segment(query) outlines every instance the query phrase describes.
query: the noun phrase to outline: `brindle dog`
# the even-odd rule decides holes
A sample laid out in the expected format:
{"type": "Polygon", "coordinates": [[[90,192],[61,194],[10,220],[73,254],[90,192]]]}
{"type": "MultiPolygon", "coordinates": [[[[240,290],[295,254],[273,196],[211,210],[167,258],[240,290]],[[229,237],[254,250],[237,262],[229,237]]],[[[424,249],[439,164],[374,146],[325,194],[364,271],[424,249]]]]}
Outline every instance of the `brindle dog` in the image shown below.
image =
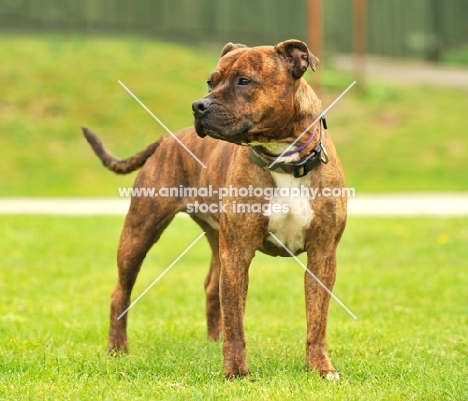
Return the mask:
{"type": "MultiPolygon", "coordinates": [[[[204,168],[171,136],[163,137],[136,155],[125,160],[119,160],[106,150],[98,138],[89,129],[83,129],[85,136],[105,166],[114,172],[124,174],[141,168],[134,187],[213,187],[214,191],[224,188],[301,188],[345,188],[344,175],[332,141],[321,122],[321,102],[302,76],[308,68],[316,69],[318,60],[300,40],[289,40],[274,46],[247,47],[230,43],[224,47],[218,64],[208,80],[209,94],[192,104],[196,126],[181,130],[175,134],[208,168],[204,168]],[[267,167],[307,129],[307,133],[293,146],[294,154],[285,153],[275,166],[267,167]]],[[[191,213],[192,217],[206,233],[212,252],[211,264],[205,281],[208,334],[210,339],[218,339],[223,331],[224,370],[226,378],[243,377],[248,374],[244,328],[243,323],[248,285],[248,272],[251,261],[257,250],[273,256],[291,256],[278,239],[295,255],[307,252],[307,268],[317,276],[328,289],[333,290],[336,273],[336,249],[345,227],[347,202],[346,196],[290,199],[277,194],[270,200],[239,196],[231,193],[222,200],[227,209],[204,213],[191,213]],[[240,203],[252,205],[257,202],[283,205],[288,207],[268,213],[235,213],[233,206],[240,203]]],[[[126,327],[128,314],[118,318],[129,306],[132,288],[146,254],[178,212],[186,211],[189,205],[218,203],[218,196],[192,194],[186,197],[133,197],[118,247],[118,281],[112,296],[108,349],[128,352],[126,327]]],[[[335,379],[339,377],[328,356],[326,341],[327,318],[330,296],[309,274],[305,274],[305,290],[307,323],[306,364],[326,378],[335,379]]]]}

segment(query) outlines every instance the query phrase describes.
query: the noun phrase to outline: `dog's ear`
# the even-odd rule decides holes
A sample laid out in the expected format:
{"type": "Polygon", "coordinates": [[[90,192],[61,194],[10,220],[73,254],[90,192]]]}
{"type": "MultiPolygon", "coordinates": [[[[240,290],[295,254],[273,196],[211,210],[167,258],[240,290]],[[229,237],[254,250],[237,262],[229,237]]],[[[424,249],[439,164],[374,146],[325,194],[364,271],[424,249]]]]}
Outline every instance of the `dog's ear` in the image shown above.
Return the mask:
{"type": "Polygon", "coordinates": [[[233,50],[240,48],[246,48],[247,46],[243,44],[234,44],[230,42],[229,42],[222,49],[220,57],[222,57],[233,50]]]}
{"type": "Polygon", "coordinates": [[[292,39],[280,43],[275,46],[276,51],[283,56],[291,65],[293,76],[298,79],[301,78],[309,66],[310,66],[315,73],[319,60],[316,56],[312,54],[305,43],[298,40],[292,39]]]}

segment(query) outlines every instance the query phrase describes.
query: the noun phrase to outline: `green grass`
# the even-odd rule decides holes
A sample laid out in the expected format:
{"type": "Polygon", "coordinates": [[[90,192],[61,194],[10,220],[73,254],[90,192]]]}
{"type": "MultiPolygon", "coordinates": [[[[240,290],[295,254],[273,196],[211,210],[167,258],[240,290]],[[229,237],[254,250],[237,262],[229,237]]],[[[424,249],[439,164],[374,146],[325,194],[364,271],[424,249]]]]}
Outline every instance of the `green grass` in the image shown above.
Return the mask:
{"type": "Polygon", "coordinates": [[[463,66],[467,66],[468,64],[468,45],[465,45],[465,46],[446,52],[442,55],[442,61],[448,64],[458,65],[463,66]]]}
{"type": "MultiPolygon", "coordinates": [[[[209,260],[207,243],[200,241],[130,312],[129,331],[132,354],[114,359],[105,355],[109,297],[116,278],[115,253],[123,217],[78,217],[2,216],[0,223],[0,292],[0,399],[64,399],[271,400],[460,400],[468,397],[466,382],[468,350],[467,288],[468,284],[468,219],[401,218],[395,219],[351,218],[339,250],[339,273],[335,293],[359,318],[355,321],[333,301],[331,306],[328,333],[330,355],[342,378],[338,383],[325,382],[303,368],[305,349],[305,321],[302,268],[289,258],[272,258],[258,254],[251,268],[251,280],[246,316],[246,328],[251,375],[247,380],[224,382],[220,344],[207,342],[205,338],[203,282],[209,260]]],[[[148,256],[136,285],[135,296],[143,291],[201,232],[189,219],[177,219],[148,256]]]]}
{"type": "MultiPolygon", "coordinates": [[[[0,39],[0,168],[2,172],[0,196],[117,196],[117,186],[131,186],[134,176],[117,177],[104,170],[82,137],[79,127],[83,125],[95,130],[114,153],[122,157],[129,156],[166,133],[152,118],[116,81],[121,80],[173,131],[192,124],[191,103],[206,93],[206,78],[216,64],[219,50],[157,42],[138,38],[115,38],[56,35],[19,36],[1,34],[0,39]]],[[[400,87],[371,82],[364,94],[353,89],[328,114],[329,128],[343,162],[348,183],[358,191],[467,190],[468,146],[467,92],[462,90],[419,87],[400,87]]],[[[326,107],[349,85],[353,77],[322,67],[325,87],[323,103],[326,107]]],[[[313,82],[313,73],[306,75],[313,82]]]]}

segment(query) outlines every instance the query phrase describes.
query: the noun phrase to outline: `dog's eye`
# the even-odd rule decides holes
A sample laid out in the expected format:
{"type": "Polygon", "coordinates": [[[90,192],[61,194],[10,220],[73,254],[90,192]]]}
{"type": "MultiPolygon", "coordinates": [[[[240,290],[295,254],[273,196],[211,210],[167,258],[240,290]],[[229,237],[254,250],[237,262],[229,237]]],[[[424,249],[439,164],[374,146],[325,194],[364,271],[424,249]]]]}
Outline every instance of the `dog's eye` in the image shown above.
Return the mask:
{"type": "Polygon", "coordinates": [[[208,89],[210,92],[213,88],[213,82],[210,80],[207,81],[208,89]]]}
{"type": "Polygon", "coordinates": [[[246,86],[251,84],[253,82],[249,79],[245,78],[240,78],[238,81],[238,85],[242,86],[246,86]]]}

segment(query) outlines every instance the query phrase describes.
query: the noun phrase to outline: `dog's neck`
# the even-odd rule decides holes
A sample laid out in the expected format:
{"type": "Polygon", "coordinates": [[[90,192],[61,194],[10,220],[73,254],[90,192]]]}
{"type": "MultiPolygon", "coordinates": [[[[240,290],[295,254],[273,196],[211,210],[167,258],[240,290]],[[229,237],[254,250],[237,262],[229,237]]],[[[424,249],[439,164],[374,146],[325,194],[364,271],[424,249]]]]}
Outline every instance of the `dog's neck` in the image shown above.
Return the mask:
{"type": "Polygon", "coordinates": [[[295,116],[294,131],[294,138],[302,137],[296,142],[297,147],[305,143],[309,140],[310,136],[315,134],[314,138],[299,154],[300,158],[310,154],[315,147],[321,140],[322,131],[321,126],[320,116],[322,112],[322,107],[320,99],[316,95],[312,87],[308,85],[304,78],[298,79],[297,87],[294,93],[293,98],[295,116]],[[316,122],[312,127],[310,126],[315,120],[316,122]]]}
{"type": "Polygon", "coordinates": [[[288,138],[281,142],[263,143],[255,141],[249,143],[258,153],[267,159],[275,159],[282,154],[281,161],[288,162],[296,161],[311,154],[316,146],[321,141],[323,133],[320,119],[321,111],[321,102],[318,98],[313,90],[303,78],[299,79],[293,95],[293,103],[295,116],[294,120],[296,121],[288,138]],[[315,121],[317,122],[312,126],[310,125],[315,121]]]}

